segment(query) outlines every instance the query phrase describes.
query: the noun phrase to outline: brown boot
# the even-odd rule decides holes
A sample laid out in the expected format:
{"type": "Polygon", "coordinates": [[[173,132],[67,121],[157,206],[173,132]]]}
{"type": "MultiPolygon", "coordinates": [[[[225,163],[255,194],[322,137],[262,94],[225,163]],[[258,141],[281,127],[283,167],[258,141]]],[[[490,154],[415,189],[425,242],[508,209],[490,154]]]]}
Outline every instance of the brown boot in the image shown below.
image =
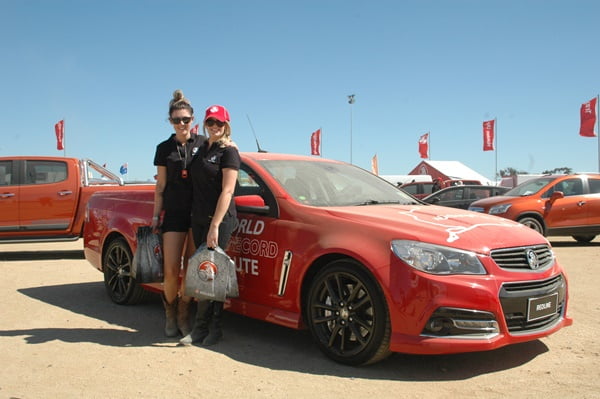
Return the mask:
{"type": "Polygon", "coordinates": [[[182,335],[184,336],[188,335],[191,331],[190,323],[189,318],[189,311],[190,301],[185,301],[181,298],[179,298],[177,310],[177,326],[182,335]]]}
{"type": "Polygon", "coordinates": [[[165,311],[166,320],[164,329],[166,337],[174,337],[178,335],[179,331],[177,327],[177,308],[178,304],[177,297],[170,303],[167,302],[163,292],[162,296],[162,300],[165,311]]]}

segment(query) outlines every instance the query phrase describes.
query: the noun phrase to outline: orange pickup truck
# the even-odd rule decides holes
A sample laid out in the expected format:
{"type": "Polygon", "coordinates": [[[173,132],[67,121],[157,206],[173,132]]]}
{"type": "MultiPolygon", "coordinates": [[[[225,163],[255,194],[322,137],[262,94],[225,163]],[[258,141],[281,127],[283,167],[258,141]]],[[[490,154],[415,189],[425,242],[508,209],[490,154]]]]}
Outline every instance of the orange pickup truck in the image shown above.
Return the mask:
{"type": "Polygon", "coordinates": [[[14,157],[0,157],[0,243],[7,242],[69,241],[79,239],[82,233],[87,199],[97,191],[147,189],[155,184],[124,184],[123,180],[100,165],[88,159],[39,156],[16,156],[14,157]]]}

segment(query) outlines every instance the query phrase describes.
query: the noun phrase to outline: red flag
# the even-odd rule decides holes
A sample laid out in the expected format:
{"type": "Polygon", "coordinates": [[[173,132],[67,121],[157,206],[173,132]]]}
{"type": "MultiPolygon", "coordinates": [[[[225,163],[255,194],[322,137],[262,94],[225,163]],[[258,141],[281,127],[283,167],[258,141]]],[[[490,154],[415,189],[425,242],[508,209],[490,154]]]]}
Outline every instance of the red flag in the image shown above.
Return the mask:
{"type": "Polygon", "coordinates": [[[494,138],[495,134],[494,130],[495,126],[495,120],[483,121],[483,151],[494,151],[494,138]]]}
{"type": "Polygon", "coordinates": [[[199,130],[199,124],[196,124],[190,131],[190,133],[194,134],[198,134],[199,130]]]}
{"type": "Polygon", "coordinates": [[[371,165],[372,173],[376,175],[378,175],[378,163],[377,154],[375,154],[372,159],[371,161],[371,165]]]}
{"type": "Polygon", "coordinates": [[[596,108],[597,98],[593,98],[593,99],[583,104],[582,105],[580,110],[581,122],[579,134],[585,137],[596,137],[596,133],[594,132],[594,128],[596,121],[596,108]]]}
{"type": "Polygon", "coordinates": [[[429,133],[426,133],[421,136],[418,142],[418,146],[419,152],[421,158],[429,158],[429,142],[428,144],[429,133]]]}
{"type": "Polygon", "coordinates": [[[320,154],[321,146],[321,129],[317,130],[311,134],[311,155],[322,155],[320,154]]]}
{"type": "Polygon", "coordinates": [[[55,132],[57,140],[57,150],[64,150],[64,120],[62,120],[55,124],[55,132]]]}

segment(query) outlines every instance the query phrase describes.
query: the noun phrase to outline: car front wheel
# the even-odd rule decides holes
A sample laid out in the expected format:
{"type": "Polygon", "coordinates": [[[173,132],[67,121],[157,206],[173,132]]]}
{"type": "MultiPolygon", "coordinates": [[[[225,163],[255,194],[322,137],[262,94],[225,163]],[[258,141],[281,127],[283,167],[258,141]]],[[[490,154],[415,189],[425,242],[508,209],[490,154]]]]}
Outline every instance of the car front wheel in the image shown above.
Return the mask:
{"type": "Polygon", "coordinates": [[[353,261],[339,260],[331,263],[318,273],[309,289],[306,312],[308,325],[312,335],[321,351],[334,360],[349,365],[362,365],[377,362],[389,355],[390,323],[387,307],[383,295],[371,276],[353,261]]]}
{"type": "Polygon", "coordinates": [[[532,217],[525,217],[520,219],[519,218],[518,222],[534,230],[543,235],[545,235],[544,232],[544,228],[542,224],[536,219],[532,217]]]}
{"type": "Polygon", "coordinates": [[[104,274],[104,282],[106,290],[111,300],[118,304],[133,304],[137,303],[144,297],[146,292],[133,278],[131,272],[133,256],[131,251],[125,239],[120,238],[111,241],[106,250],[103,260],[102,266],[104,274]]]}

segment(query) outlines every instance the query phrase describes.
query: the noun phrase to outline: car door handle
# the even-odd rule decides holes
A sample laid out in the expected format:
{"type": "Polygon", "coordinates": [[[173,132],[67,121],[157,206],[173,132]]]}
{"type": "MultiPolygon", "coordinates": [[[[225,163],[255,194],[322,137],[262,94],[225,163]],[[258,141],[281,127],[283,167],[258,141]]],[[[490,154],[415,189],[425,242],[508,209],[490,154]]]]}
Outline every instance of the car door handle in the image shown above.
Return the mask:
{"type": "Polygon", "coordinates": [[[58,194],[60,196],[64,196],[73,194],[72,193],[72,191],[68,190],[62,190],[64,191],[59,191],[58,194]]]}
{"type": "Polygon", "coordinates": [[[586,204],[586,202],[584,201],[580,201],[576,204],[580,207],[586,204]]]}
{"type": "Polygon", "coordinates": [[[0,193],[0,198],[8,198],[13,197],[16,195],[13,193],[2,193],[1,195],[0,193]]]}

